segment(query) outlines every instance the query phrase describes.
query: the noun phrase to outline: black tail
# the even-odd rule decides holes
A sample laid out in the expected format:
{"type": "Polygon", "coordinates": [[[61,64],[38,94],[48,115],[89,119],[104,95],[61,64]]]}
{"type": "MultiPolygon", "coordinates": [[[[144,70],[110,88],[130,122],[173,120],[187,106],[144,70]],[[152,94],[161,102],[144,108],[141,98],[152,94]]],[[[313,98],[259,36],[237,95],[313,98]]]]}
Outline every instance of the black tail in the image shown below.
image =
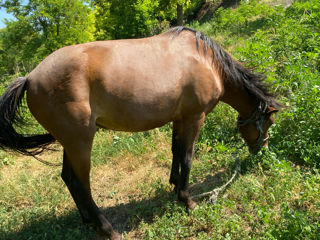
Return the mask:
{"type": "Polygon", "coordinates": [[[0,149],[8,150],[12,150],[21,153],[25,155],[34,156],[41,153],[43,150],[47,149],[47,146],[55,141],[55,140],[51,134],[33,135],[24,135],[17,133],[13,126],[14,125],[22,125],[23,119],[20,112],[21,108],[21,104],[27,87],[28,79],[25,77],[20,77],[11,83],[4,94],[0,97],[0,149]]]}

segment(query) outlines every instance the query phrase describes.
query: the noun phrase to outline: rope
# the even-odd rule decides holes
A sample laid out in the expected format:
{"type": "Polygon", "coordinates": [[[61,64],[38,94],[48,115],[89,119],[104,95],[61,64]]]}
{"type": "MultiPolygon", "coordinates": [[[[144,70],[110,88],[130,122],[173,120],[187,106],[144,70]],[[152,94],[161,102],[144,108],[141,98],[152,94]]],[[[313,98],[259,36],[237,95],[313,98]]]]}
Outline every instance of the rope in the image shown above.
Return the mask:
{"type": "Polygon", "coordinates": [[[210,196],[208,202],[214,204],[218,199],[219,193],[225,189],[234,179],[238,174],[240,170],[240,154],[238,150],[242,149],[245,144],[243,144],[235,150],[232,154],[234,156],[236,165],[235,170],[231,178],[225,184],[220,187],[216,188],[211,191],[207,192],[192,196],[191,195],[192,199],[197,199],[205,197],[210,196]]]}

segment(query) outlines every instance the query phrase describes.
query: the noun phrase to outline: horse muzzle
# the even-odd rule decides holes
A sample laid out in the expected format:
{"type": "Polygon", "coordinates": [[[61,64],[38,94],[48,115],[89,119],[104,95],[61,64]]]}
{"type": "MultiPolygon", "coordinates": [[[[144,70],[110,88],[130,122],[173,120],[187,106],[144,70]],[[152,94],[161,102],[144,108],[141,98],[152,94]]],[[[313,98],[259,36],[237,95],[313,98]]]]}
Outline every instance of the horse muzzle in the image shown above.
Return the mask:
{"type": "Polygon", "coordinates": [[[252,145],[248,145],[249,149],[249,151],[250,153],[255,155],[256,154],[262,149],[264,148],[268,148],[268,142],[269,136],[267,136],[267,137],[261,140],[256,142],[256,143],[252,145]]]}

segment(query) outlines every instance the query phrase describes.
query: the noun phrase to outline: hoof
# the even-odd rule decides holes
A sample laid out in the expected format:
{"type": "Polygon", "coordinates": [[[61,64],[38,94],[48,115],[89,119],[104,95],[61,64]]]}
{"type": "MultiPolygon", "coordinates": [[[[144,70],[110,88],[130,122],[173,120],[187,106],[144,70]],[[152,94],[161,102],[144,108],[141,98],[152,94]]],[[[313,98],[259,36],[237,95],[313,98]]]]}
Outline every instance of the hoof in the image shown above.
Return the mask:
{"type": "Polygon", "coordinates": [[[122,237],[119,233],[115,232],[114,231],[111,235],[110,240],[121,240],[122,238],[122,237]]]}
{"type": "Polygon", "coordinates": [[[121,240],[122,238],[122,236],[118,233],[114,231],[113,231],[110,236],[106,236],[105,234],[101,234],[101,233],[97,235],[97,239],[100,240],[121,240]]]}
{"type": "Polygon", "coordinates": [[[197,204],[195,201],[193,201],[189,195],[188,191],[179,191],[178,196],[178,200],[184,203],[188,211],[189,210],[194,210],[196,208],[197,204]]]}
{"type": "Polygon", "coordinates": [[[190,199],[189,199],[186,205],[187,205],[187,210],[191,210],[191,211],[196,209],[198,206],[196,202],[190,199]]]}

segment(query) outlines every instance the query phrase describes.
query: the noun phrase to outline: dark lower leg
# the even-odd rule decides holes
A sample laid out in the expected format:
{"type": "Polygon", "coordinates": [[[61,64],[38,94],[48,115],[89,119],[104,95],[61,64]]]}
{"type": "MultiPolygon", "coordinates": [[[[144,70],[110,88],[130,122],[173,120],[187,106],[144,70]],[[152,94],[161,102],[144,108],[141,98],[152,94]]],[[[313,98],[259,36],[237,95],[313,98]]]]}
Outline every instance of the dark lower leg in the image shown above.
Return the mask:
{"type": "Polygon", "coordinates": [[[178,156],[180,167],[180,175],[178,185],[178,199],[186,204],[188,209],[195,209],[196,204],[191,198],[188,191],[189,183],[189,176],[191,168],[194,148],[194,145],[200,130],[200,128],[204,120],[205,115],[203,114],[186,119],[176,124],[177,133],[179,142],[178,143],[178,156]]]}
{"type": "Polygon", "coordinates": [[[98,232],[103,235],[108,237],[111,239],[120,239],[120,237],[113,229],[111,225],[106,218],[98,208],[92,198],[91,194],[90,189],[87,189],[84,185],[78,178],[75,174],[68,160],[66,153],[64,151],[63,163],[62,178],[66,184],[77,206],[82,217],[84,223],[91,223],[95,224],[98,228],[98,232]]]}
{"type": "Polygon", "coordinates": [[[178,199],[184,203],[186,204],[187,208],[191,210],[195,208],[196,204],[191,198],[189,194],[188,188],[189,186],[189,177],[192,163],[193,149],[193,148],[185,152],[184,150],[184,152],[181,157],[181,174],[178,191],[178,199]]]}
{"type": "Polygon", "coordinates": [[[173,128],[172,139],[172,153],[173,155],[172,164],[170,176],[170,181],[169,179],[170,184],[174,184],[175,188],[175,192],[176,191],[179,183],[180,174],[179,172],[180,162],[179,158],[180,148],[179,144],[177,131],[173,128]]]}

